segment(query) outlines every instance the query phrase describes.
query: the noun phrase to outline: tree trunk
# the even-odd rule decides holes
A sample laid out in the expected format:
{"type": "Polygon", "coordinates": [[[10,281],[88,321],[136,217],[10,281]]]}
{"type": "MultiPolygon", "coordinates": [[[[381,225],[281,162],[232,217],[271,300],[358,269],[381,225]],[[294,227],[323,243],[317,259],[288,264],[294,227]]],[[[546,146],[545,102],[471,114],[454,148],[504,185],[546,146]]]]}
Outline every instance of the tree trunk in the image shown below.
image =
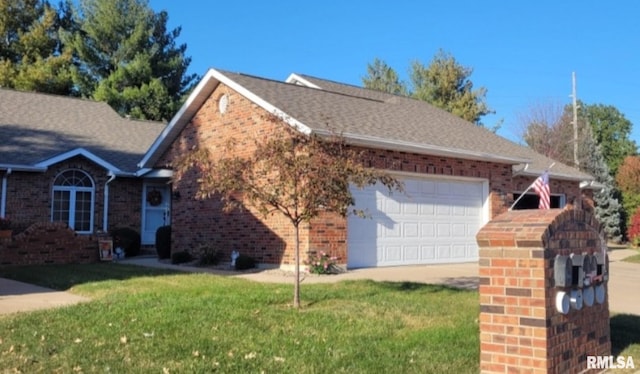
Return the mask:
{"type": "Polygon", "coordinates": [[[300,308],[300,250],[299,229],[299,225],[295,225],[295,264],[294,287],[294,295],[293,304],[295,308],[300,308]]]}

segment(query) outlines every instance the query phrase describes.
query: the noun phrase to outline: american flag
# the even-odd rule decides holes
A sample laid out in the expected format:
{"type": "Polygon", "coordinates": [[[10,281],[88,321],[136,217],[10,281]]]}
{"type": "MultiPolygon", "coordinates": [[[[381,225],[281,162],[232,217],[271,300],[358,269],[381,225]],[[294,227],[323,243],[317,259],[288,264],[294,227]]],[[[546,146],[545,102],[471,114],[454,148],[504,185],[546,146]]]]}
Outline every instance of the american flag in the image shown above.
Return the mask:
{"type": "Polygon", "coordinates": [[[550,209],[550,188],[549,183],[548,172],[546,171],[534,181],[533,185],[534,191],[538,194],[539,198],[539,209],[550,209]]]}

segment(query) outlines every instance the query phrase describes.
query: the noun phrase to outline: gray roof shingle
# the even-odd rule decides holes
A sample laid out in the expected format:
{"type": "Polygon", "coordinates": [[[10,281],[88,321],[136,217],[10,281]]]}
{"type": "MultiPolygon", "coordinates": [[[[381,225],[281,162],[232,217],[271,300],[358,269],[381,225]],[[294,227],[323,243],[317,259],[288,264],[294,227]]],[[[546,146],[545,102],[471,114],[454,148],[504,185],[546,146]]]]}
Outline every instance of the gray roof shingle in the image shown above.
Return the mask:
{"type": "Polygon", "coordinates": [[[315,129],[326,129],[366,136],[373,136],[399,142],[424,144],[439,148],[457,150],[463,153],[493,155],[505,158],[527,160],[513,165],[514,174],[539,175],[553,163],[550,173],[554,177],[591,181],[593,177],[574,168],[555,161],[536,152],[530,148],[513,142],[496,134],[484,127],[471,123],[435,106],[418,100],[299,74],[295,75],[320,88],[306,87],[296,84],[290,84],[239,74],[223,72],[227,75],[299,121],[315,129]]]}
{"type": "MultiPolygon", "coordinates": [[[[487,129],[464,120],[448,112],[421,101],[303,75],[294,74],[285,82],[220,70],[210,69],[160,137],[155,142],[140,164],[151,168],[220,82],[227,84],[266,109],[277,112],[317,133],[337,132],[355,144],[375,144],[381,148],[438,155],[447,155],[464,159],[479,159],[511,164],[515,174],[534,176],[539,175],[554,162],[529,148],[515,143],[497,135],[487,129]]],[[[587,181],[594,178],[562,163],[556,163],[550,171],[551,176],[560,179],[587,181]]]]}
{"type": "Polygon", "coordinates": [[[147,121],[134,121],[123,118],[106,103],[68,97],[4,89],[0,89],[0,165],[31,166],[73,150],[81,148],[118,168],[121,172],[132,173],[138,170],[137,163],[142,157],[156,138],[165,127],[163,123],[147,121]]]}

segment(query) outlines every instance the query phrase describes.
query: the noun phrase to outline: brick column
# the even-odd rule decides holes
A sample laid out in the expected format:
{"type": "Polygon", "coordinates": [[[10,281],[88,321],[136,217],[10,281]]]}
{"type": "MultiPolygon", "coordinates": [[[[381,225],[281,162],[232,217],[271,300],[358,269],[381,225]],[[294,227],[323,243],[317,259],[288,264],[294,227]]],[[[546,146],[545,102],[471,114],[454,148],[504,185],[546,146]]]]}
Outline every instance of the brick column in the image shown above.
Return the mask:
{"type": "Polygon", "coordinates": [[[570,373],[587,372],[586,356],[591,355],[611,355],[608,298],[606,287],[606,261],[598,268],[602,276],[587,287],[579,275],[583,259],[594,259],[607,249],[601,227],[592,215],[582,210],[563,210],[554,209],[510,211],[497,217],[480,230],[476,238],[480,248],[479,271],[481,364],[481,373],[570,373]],[[605,292],[605,299],[579,307],[579,299],[567,310],[559,311],[555,301],[559,294],[576,295],[583,291],[593,292],[593,283],[597,283],[605,292]],[[561,263],[569,258],[580,264],[569,264],[570,281],[566,284],[559,283],[554,271],[555,262],[561,263]]]}

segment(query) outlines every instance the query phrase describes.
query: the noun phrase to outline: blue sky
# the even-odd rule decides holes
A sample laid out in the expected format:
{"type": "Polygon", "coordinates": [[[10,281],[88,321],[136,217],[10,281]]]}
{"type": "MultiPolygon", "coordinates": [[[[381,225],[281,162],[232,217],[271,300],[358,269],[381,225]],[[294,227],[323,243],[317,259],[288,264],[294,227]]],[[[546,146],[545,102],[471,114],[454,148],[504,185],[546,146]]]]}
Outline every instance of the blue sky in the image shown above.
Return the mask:
{"type": "Polygon", "coordinates": [[[242,1],[149,0],[149,4],[155,11],[166,10],[169,15],[169,28],[183,27],[178,42],[188,44],[186,55],[192,58],[190,72],[203,75],[209,67],[283,80],[292,72],[306,74],[360,86],[368,64],[378,57],[397,71],[403,80],[407,80],[410,63],[417,60],[427,65],[440,48],[451,53],[461,65],[472,68],[471,80],[475,87],[487,88],[487,103],[497,114],[484,117],[483,121],[488,127],[503,119],[499,134],[518,142],[522,127],[521,117],[529,113],[533,107],[570,104],[573,72],[577,75],[577,97],[588,104],[613,105],[635,125],[631,137],[640,145],[640,40],[639,3],[629,0],[607,2],[590,0],[482,1],[336,0],[314,1],[242,1]]]}

